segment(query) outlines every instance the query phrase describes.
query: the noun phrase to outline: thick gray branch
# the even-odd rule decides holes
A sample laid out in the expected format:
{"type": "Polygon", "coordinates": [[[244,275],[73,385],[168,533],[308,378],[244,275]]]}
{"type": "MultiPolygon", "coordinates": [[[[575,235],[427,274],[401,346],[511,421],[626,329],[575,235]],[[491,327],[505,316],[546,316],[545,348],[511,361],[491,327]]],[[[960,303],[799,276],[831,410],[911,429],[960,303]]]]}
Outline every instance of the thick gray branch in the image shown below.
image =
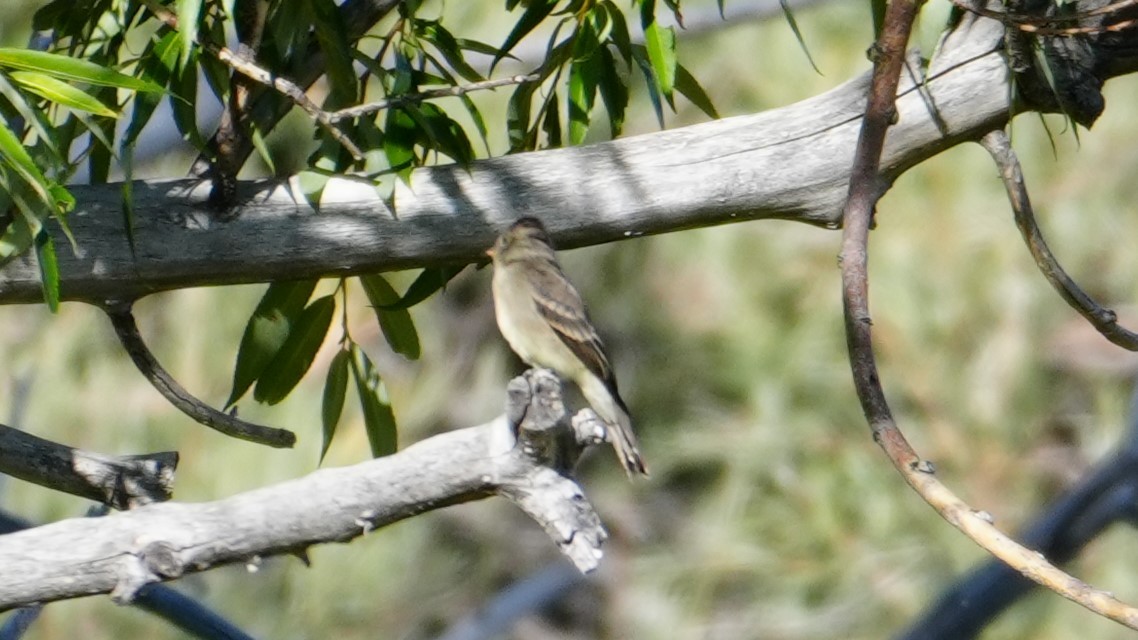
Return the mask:
{"type": "Polygon", "coordinates": [[[108,592],[121,601],[129,601],[144,585],[227,563],[250,562],[271,554],[302,553],[310,545],[327,542],[345,542],[402,519],[445,506],[498,494],[516,502],[543,527],[583,572],[596,567],[605,533],[579,486],[567,474],[567,465],[599,435],[588,420],[569,421],[560,398],[560,381],[549,371],[532,371],[511,383],[507,416],[525,416],[515,428],[505,416],[487,424],[442,434],[414,445],[397,454],[350,467],[320,470],[305,477],[209,503],[191,504],[167,502],[101,518],[78,518],[0,536],[0,611],[19,605],[108,592]]]}
{"type": "MultiPolygon", "coordinates": [[[[68,217],[82,252],[72,256],[66,239],[58,238],[63,298],[73,300],[128,299],[165,289],[351,274],[479,260],[501,226],[523,214],[538,215],[547,222],[559,246],[570,248],[640,235],[756,218],[783,218],[836,226],[845,194],[868,82],[864,76],[817,97],[780,109],[594,145],[500,157],[476,162],[469,171],[453,166],[420,169],[396,189],[394,216],[368,185],[335,179],[325,190],[320,213],[313,211],[290,183],[264,181],[243,183],[235,221],[222,223],[212,220],[207,207],[209,184],[190,181],[139,182],[134,189],[136,252],[127,245],[118,185],[75,187],[79,207],[68,217]]],[[[910,78],[903,79],[898,125],[890,130],[882,165],[887,179],[961,141],[975,138],[1005,122],[1010,112],[1006,65],[997,49],[1003,31],[996,22],[966,17],[935,56],[926,84],[918,91],[910,78]]],[[[30,254],[0,270],[0,303],[41,301],[40,275],[30,254]]]]}
{"type": "Polygon", "coordinates": [[[170,497],[178,455],[175,451],[141,455],[114,456],[84,451],[46,440],[4,425],[0,425],[0,472],[49,488],[103,503],[120,510],[165,500],[170,497]]]}

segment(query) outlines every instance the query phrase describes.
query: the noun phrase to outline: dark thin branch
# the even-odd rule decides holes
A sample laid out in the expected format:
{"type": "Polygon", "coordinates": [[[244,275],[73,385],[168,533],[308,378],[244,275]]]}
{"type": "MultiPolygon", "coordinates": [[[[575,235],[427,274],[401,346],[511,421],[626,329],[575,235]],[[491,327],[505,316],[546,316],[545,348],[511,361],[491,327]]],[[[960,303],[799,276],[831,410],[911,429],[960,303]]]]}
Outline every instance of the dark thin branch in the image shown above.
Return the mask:
{"type": "Polygon", "coordinates": [[[972,509],[937,479],[931,463],[921,459],[907,441],[893,418],[882,387],[873,351],[868,296],[868,235],[877,202],[885,187],[878,173],[887,130],[895,118],[895,101],[907,43],[921,0],[893,0],[888,6],[881,35],[873,50],[874,65],[868,102],[855,153],[847,201],[843,213],[844,226],[840,259],[842,275],[845,325],[852,372],[857,393],[875,440],[908,483],[943,517],[984,549],[1033,580],[1097,613],[1138,630],[1138,610],[1119,601],[1110,594],[1093,588],[1058,569],[1038,553],[1020,545],[992,525],[991,516],[972,509]]]}
{"type": "Polygon", "coordinates": [[[980,143],[990,154],[998,167],[1011,204],[1017,226],[1022,234],[1025,243],[1041,273],[1052,285],[1065,301],[1081,315],[1100,333],[1111,342],[1130,351],[1138,351],[1138,335],[1118,323],[1117,315],[1113,310],[1102,307],[1079,287],[1060,265],[1048,246],[1037,223],[1020,164],[1007,135],[1003,130],[994,130],[982,138],[980,143]]]}
{"type": "Polygon", "coordinates": [[[515,503],[540,524],[580,571],[592,571],[599,563],[607,534],[582,489],[568,473],[572,462],[603,435],[590,411],[583,411],[570,421],[562,402],[560,380],[550,371],[532,370],[510,382],[506,416],[523,416],[519,425],[503,416],[485,425],[444,432],[395,454],[349,467],[322,469],[301,478],[208,503],[194,504],[167,502],[95,519],[72,519],[0,536],[0,563],[5,579],[0,581],[0,609],[107,592],[118,602],[131,602],[145,586],[225,564],[254,562],[274,554],[302,555],[311,544],[346,542],[396,522],[438,508],[498,495],[515,503]]]}
{"type": "Polygon", "coordinates": [[[128,509],[151,503],[164,501],[170,498],[178,456],[177,452],[163,452],[143,455],[113,456],[80,450],[43,439],[5,425],[0,425],[0,472],[39,485],[102,503],[117,509],[128,509]]]}
{"type": "Polygon", "coordinates": [[[293,447],[297,437],[290,431],[251,423],[212,408],[185,390],[157,361],[142,339],[131,310],[132,302],[109,301],[101,307],[108,316],[123,347],[141,373],[171,404],[196,421],[231,437],[279,448],[293,447]]]}

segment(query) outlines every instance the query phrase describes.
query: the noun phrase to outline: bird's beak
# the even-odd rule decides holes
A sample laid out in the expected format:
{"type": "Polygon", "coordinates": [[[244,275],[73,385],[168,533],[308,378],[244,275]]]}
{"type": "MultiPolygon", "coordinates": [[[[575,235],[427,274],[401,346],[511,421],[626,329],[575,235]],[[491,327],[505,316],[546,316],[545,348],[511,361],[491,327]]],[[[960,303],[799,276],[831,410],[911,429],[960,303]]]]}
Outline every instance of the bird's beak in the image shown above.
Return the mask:
{"type": "Polygon", "coordinates": [[[485,251],[485,255],[489,256],[490,258],[494,257],[496,252],[495,251],[494,247],[490,247],[485,251]]]}

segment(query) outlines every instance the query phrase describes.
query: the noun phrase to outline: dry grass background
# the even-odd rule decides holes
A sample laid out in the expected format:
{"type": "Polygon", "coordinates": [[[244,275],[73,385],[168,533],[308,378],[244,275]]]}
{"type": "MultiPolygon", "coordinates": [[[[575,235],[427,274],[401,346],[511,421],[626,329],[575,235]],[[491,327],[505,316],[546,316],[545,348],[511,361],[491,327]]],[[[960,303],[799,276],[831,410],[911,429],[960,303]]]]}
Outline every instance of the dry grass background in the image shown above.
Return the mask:
{"type": "MultiPolygon", "coordinates": [[[[608,340],[654,476],[629,485],[606,450],[584,462],[581,477],[613,534],[605,564],[589,584],[549,615],[527,619],[509,638],[780,639],[887,637],[904,626],[947,584],[985,555],[915,498],[872,443],[852,390],[841,326],[836,233],[785,222],[763,221],[633,240],[564,254],[566,264],[608,340]]],[[[1123,428],[1133,362],[1080,335],[1079,321],[1037,273],[1020,241],[994,168],[978,145],[951,150],[906,174],[883,201],[871,243],[872,306],[884,382],[903,426],[923,454],[935,461],[948,484],[1013,531],[1077,471],[1110,450],[1123,428]],[[1089,352],[1105,353],[1104,365],[1079,366],[1089,352]]],[[[180,582],[259,638],[430,638],[504,586],[558,559],[556,550],[535,526],[503,503],[488,501],[428,514],[350,544],[314,548],[311,569],[292,559],[269,559],[255,574],[236,566],[180,582]]],[[[314,470],[319,450],[319,376],[312,376],[278,408],[241,404],[242,415],[298,431],[298,449],[279,452],[225,439],[174,412],[135,372],[98,311],[69,303],[55,317],[35,306],[0,308],[0,400],[13,379],[29,375],[34,383],[23,425],[29,431],[81,447],[120,453],[177,448],[182,454],[176,499],[208,501],[314,470]]],[[[1130,105],[1138,103],[1138,81],[1126,77],[1107,85],[1107,112],[1093,130],[1076,137],[1053,117],[1054,153],[1035,116],[1018,117],[1013,133],[1046,234],[1070,272],[1108,303],[1138,301],[1138,256],[1126,239],[1138,237],[1135,129],[1130,105]]],[[[422,361],[408,364],[385,349],[362,302],[353,309],[353,325],[386,376],[405,442],[489,419],[502,408],[504,385],[517,366],[493,326],[487,271],[464,273],[447,291],[413,310],[425,344],[422,361]]],[[[870,39],[868,7],[833,3],[797,15],[822,75],[814,74],[783,21],[736,26],[681,43],[681,55],[726,115],[777,107],[814,95],[869,68],[863,53],[870,39]]],[[[142,330],[162,362],[199,396],[219,403],[226,396],[238,339],[262,286],[163,293],[138,304],[142,330]]],[[[164,623],[101,597],[50,605],[29,638],[181,637],[164,623]]],[[[985,639],[1129,638],[1122,629],[1053,596],[1036,594],[995,624],[985,639]]],[[[1138,597],[1138,536],[1117,528],[1092,545],[1073,567],[1074,573],[1135,603],[1138,597]]],[[[83,502],[10,480],[3,485],[3,507],[39,522],[84,512],[83,502]]],[[[326,464],[350,464],[368,455],[357,411],[351,408],[326,464]]],[[[945,11],[934,5],[921,24],[920,46],[930,52],[945,11]]],[[[640,93],[629,135],[657,127],[640,93]]],[[[447,14],[472,23],[481,9],[450,2],[447,14]]],[[[669,127],[700,121],[698,112],[685,106],[669,127]]],[[[185,162],[175,157],[151,172],[177,175],[185,162]]],[[[481,34],[501,33],[503,25],[483,25],[481,34]]]]}

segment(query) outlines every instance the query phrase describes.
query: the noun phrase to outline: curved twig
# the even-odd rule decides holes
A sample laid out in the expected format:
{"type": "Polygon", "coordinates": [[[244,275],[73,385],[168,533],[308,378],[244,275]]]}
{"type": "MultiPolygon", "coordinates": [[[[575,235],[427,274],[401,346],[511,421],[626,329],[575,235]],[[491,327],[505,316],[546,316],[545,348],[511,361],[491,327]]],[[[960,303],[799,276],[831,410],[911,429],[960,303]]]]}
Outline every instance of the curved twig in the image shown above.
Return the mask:
{"type": "Polygon", "coordinates": [[[1116,312],[1101,306],[1080,288],[1061,266],[1045,242],[1036,220],[1020,164],[1004,130],[994,130],[981,138],[980,143],[991,155],[998,167],[1011,204],[1017,226],[1022,234],[1025,243],[1040,271],[1067,303],[1086,319],[1100,333],[1111,342],[1130,351],[1138,351],[1138,335],[1119,324],[1116,312]]]}
{"type": "MultiPolygon", "coordinates": [[[[1039,549],[1055,562],[1068,563],[1110,526],[1119,522],[1134,523],[1138,510],[1138,387],[1131,400],[1128,432],[1113,455],[1106,457],[1082,477],[1077,484],[1055,500],[1024,528],[1020,536],[1025,543],[1039,549]]],[[[895,640],[961,640],[974,638],[1001,613],[1037,586],[1000,561],[992,559],[960,578],[907,629],[897,636],[895,640]]]]}
{"type": "Polygon", "coordinates": [[[921,459],[905,438],[893,418],[882,388],[873,352],[868,301],[867,249],[872,213],[883,187],[878,172],[885,135],[894,115],[894,102],[906,46],[921,0],[895,0],[888,5],[883,31],[874,49],[875,61],[869,98],[856,149],[848,196],[843,212],[844,225],[840,257],[845,325],[851,366],[857,393],[874,438],[906,481],[942,516],[980,546],[1032,580],[1093,611],[1132,628],[1138,629],[1138,610],[1121,602],[1108,593],[1095,589],[1055,567],[1039,553],[1022,546],[994,527],[988,514],[974,510],[937,479],[932,463],[921,459]]]}
{"type": "Polygon", "coordinates": [[[102,305],[102,310],[107,314],[122,345],[145,378],[174,406],[196,421],[229,436],[273,447],[283,448],[295,446],[296,435],[289,431],[251,423],[214,409],[192,395],[173,379],[167,371],[161,366],[142,340],[131,310],[132,301],[108,301],[102,305]]]}

